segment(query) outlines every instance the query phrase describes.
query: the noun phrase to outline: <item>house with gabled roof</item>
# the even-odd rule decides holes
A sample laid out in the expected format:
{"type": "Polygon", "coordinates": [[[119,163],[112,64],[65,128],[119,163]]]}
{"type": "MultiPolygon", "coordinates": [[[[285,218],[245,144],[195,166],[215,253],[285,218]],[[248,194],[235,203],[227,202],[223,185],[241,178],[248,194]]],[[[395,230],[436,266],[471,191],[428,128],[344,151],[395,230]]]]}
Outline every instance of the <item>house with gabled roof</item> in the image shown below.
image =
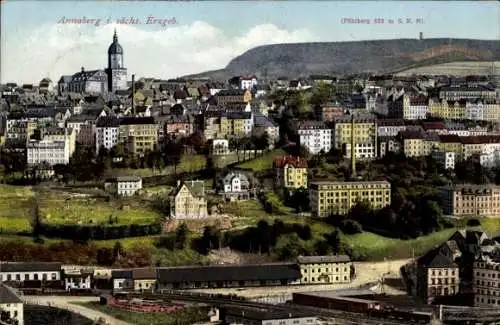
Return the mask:
{"type": "MultiPolygon", "coordinates": [[[[15,324],[20,325],[24,325],[24,315],[23,302],[18,291],[0,282],[0,310],[8,314],[9,320],[16,321],[15,324]]],[[[1,324],[11,324],[10,322],[6,323],[3,317],[1,324]]]]}
{"type": "Polygon", "coordinates": [[[205,196],[204,181],[192,180],[190,181],[186,181],[182,183],[179,182],[177,186],[173,191],[170,198],[171,215],[173,219],[202,219],[208,217],[207,200],[205,196]]]}
{"type": "Polygon", "coordinates": [[[458,294],[460,281],[459,272],[459,266],[449,257],[441,253],[439,247],[431,250],[423,256],[418,259],[417,264],[417,293],[420,298],[427,303],[431,303],[437,298],[445,296],[452,296],[458,294]]]}

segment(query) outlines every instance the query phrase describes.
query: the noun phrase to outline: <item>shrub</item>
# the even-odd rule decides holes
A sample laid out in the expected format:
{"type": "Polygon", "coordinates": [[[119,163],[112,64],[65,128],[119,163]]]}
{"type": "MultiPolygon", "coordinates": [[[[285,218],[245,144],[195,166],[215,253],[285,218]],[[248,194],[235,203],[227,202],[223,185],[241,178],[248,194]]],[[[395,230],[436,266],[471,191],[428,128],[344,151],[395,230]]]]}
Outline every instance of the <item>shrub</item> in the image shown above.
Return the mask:
{"type": "Polygon", "coordinates": [[[481,225],[481,224],[479,220],[477,219],[469,219],[467,222],[467,226],[472,227],[482,226],[481,225]]]}
{"type": "Polygon", "coordinates": [[[364,230],[363,229],[360,223],[354,220],[348,219],[347,220],[343,220],[340,224],[340,229],[346,234],[355,234],[360,233],[364,230]]]}

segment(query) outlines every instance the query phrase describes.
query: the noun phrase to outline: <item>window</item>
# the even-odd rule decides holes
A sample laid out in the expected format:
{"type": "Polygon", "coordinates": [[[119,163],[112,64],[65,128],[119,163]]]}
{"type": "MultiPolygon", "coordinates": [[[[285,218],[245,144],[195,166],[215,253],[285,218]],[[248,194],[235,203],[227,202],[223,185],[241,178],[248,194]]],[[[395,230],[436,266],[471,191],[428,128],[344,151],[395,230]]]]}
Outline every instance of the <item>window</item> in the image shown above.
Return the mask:
{"type": "Polygon", "coordinates": [[[7,276],[7,281],[11,281],[12,277],[9,273],[7,276]]]}
{"type": "Polygon", "coordinates": [[[54,280],[56,280],[57,276],[56,273],[52,273],[51,275],[51,279],[54,280]]]}
{"type": "Polygon", "coordinates": [[[16,274],[16,280],[19,281],[21,280],[21,278],[20,274],[16,274]]]}
{"type": "Polygon", "coordinates": [[[24,276],[24,280],[29,280],[29,274],[25,274],[24,276]]]}

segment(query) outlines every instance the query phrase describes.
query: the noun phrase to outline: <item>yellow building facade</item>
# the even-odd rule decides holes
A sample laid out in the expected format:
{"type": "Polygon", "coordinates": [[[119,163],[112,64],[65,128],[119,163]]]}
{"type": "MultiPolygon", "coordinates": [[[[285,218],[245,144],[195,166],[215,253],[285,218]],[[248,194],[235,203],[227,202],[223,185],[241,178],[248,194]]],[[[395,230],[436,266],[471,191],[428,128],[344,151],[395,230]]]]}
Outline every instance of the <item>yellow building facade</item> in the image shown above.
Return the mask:
{"type": "MultiPolygon", "coordinates": [[[[365,147],[370,146],[376,149],[377,137],[377,124],[375,118],[371,117],[355,117],[353,122],[351,116],[344,116],[342,117],[338,117],[334,119],[334,123],[335,127],[334,132],[335,136],[334,137],[335,141],[334,144],[336,149],[342,149],[346,146],[350,148],[352,131],[354,133],[354,142],[357,146],[361,145],[365,147]]],[[[351,150],[346,150],[346,157],[350,157],[351,154],[351,150]]],[[[374,153],[375,157],[376,153],[374,153]]]]}
{"type": "Polygon", "coordinates": [[[276,183],[278,187],[292,188],[294,189],[303,188],[307,188],[308,180],[308,173],[307,162],[304,158],[289,156],[284,156],[280,157],[276,157],[274,160],[274,165],[276,173],[276,183]]]}
{"type": "Polygon", "coordinates": [[[158,141],[157,125],[152,117],[145,117],[143,118],[127,118],[120,120],[119,135],[119,142],[126,144],[127,150],[134,155],[143,154],[148,151],[152,151],[156,148],[158,141]]]}
{"type": "Polygon", "coordinates": [[[366,201],[370,203],[373,209],[379,209],[391,204],[391,186],[389,182],[385,181],[371,181],[349,182],[336,182],[322,181],[320,182],[312,182],[309,189],[312,214],[317,217],[326,217],[332,214],[347,214],[352,207],[357,203],[362,201],[366,201]]]}
{"type": "Polygon", "coordinates": [[[301,284],[321,284],[344,283],[349,283],[351,280],[351,271],[352,263],[348,255],[335,255],[331,256],[300,256],[296,259],[299,266],[302,277],[300,281],[301,284]]]}

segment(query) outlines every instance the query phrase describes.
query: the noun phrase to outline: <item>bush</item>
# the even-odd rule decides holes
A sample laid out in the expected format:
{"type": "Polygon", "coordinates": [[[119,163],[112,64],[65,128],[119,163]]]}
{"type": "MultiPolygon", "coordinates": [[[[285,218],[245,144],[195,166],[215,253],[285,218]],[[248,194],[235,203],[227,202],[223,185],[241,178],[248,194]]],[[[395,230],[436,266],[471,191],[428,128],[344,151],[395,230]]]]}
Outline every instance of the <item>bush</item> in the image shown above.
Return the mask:
{"type": "Polygon", "coordinates": [[[467,226],[472,227],[482,226],[481,225],[481,224],[479,220],[477,219],[469,219],[467,222],[467,226]]]}
{"type": "Polygon", "coordinates": [[[344,220],[340,223],[340,228],[344,234],[355,234],[360,233],[364,230],[363,229],[360,223],[354,220],[348,219],[344,220]]]}

